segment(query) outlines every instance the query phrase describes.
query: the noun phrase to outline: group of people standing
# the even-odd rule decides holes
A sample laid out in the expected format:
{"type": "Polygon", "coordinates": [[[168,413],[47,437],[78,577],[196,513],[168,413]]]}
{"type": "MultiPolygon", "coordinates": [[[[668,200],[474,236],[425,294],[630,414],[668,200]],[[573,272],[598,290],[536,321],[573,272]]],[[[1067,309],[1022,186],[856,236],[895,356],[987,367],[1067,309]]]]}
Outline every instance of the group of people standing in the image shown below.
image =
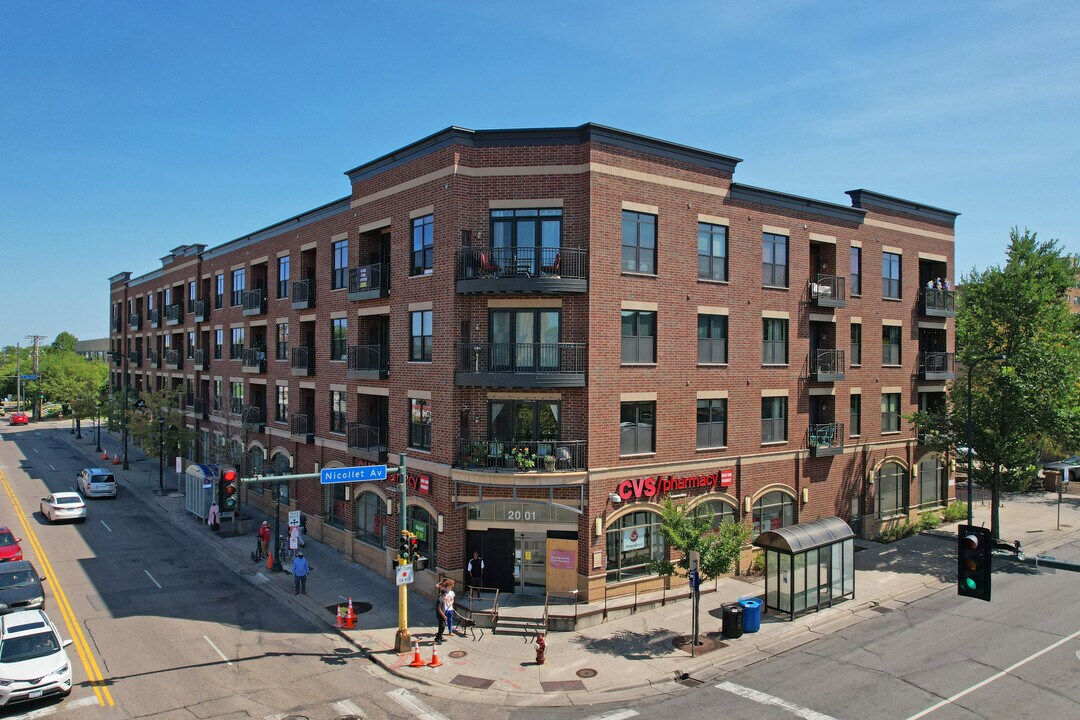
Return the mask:
{"type": "Polygon", "coordinates": [[[951,290],[952,288],[950,283],[947,279],[943,280],[942,278],[938,277],[939,278],[927,280],[926,289],[947,290],[951,290]]]}

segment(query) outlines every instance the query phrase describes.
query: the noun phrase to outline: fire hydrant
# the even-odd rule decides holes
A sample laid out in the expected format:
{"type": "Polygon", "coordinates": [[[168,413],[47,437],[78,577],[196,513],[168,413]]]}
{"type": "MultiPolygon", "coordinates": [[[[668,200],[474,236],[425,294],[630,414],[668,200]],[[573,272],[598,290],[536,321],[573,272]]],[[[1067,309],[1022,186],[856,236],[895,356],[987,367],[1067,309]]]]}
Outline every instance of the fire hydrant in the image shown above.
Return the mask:
{"type": "Polygon", "coordinates": [[[536,641],[536,665],[543,665],[545,662],[546,643],[543,635],[537,632],[536,641]]]}

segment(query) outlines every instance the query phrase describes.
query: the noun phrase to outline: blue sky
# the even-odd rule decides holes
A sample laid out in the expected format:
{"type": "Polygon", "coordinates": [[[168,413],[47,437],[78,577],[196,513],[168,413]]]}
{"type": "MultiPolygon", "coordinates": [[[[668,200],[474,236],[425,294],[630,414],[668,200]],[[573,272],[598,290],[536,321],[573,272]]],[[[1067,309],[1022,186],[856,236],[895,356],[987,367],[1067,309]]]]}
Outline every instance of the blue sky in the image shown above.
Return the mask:
{"type": "Polygon", "coordinates": [[[743,158],[736,181],[845,204],[844,190],[862,187],[958,211],[956,258],[960,273],[1002,261],[1010,226],[1028,227],[1079,252],[1080,2],[797,2],[486,2],[148,2],[0,0],[0,284],[5,300],[0,319],[0,346],[66,329],[82,339],[107,336],[108,277],[120,271],[149,272],[170,249],[189,242],[216,245],[349,193],[344,171],[452,124],[474,128],[569,126],[591,121],[743,158]]]}

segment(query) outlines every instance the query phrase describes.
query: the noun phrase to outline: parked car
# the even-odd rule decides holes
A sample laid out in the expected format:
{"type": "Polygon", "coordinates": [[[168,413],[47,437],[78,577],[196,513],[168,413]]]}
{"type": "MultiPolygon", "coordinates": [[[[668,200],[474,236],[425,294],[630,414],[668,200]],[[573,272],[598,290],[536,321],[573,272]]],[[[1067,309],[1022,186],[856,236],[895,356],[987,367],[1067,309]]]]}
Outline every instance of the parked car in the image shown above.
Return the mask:
{"type": "Polygon", "coordinates": [[[7,527],[0,526],[0,563],[11,561],[18,561],[23,559],[23,552],[20,544],[22,538],[16,538],[7,527]]]}
{"type": "Polygon", "coordinates": [[[117,497],[117,486],[113,472],[100,468],[84,468],[77,476],[77,489],[85,497],[117,497]]]}
{"type": "Polygon", "coordinates": [[[15,561],[0,565],[0,614],[43,608],[45,603],[43,587],[41,583],[46,578],[39,576],[33,565],[27,561],[15,561]]]}
{"type": "Polygon", "coordinates": [[[40,503],[40,511],[51,523],[60,520],[76,520],[80,522],[85,521],[87,514],[86,506],[81,496],[76,492],[57,492],[43,498],[40,503]]]}
{"type": "Polygon", "coordinates": [[[71,662],[65,649],[73,640],[62,640],[56,627],[42,609],[12,613],[0,618],[0,679],[0,707],[36,699],[56,696],[65,697],[71,694],[72,686],[71,662]]]}
{"type": "Polygon", "coordinates": [[[29,425],[29,418],[25,412],[14,412],[11,416],[9,421],[11,425],[29,425]]]}

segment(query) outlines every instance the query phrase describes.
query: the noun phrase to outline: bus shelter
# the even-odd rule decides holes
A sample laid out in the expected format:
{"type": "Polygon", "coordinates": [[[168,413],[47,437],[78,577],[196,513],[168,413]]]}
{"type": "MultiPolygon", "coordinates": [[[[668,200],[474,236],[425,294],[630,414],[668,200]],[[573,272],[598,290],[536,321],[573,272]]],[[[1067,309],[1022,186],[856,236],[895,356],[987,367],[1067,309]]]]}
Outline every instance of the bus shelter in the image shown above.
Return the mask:
{"type": "Polygon", "coordinates": [[[828,517],[761,533],[752,543],[765,552],[765,595],[766,609],[788,614],[792,621],[797,613],[828,606],[847,597],[854,597],[854,534],[849,526],[839,517],[828,517]]]}

